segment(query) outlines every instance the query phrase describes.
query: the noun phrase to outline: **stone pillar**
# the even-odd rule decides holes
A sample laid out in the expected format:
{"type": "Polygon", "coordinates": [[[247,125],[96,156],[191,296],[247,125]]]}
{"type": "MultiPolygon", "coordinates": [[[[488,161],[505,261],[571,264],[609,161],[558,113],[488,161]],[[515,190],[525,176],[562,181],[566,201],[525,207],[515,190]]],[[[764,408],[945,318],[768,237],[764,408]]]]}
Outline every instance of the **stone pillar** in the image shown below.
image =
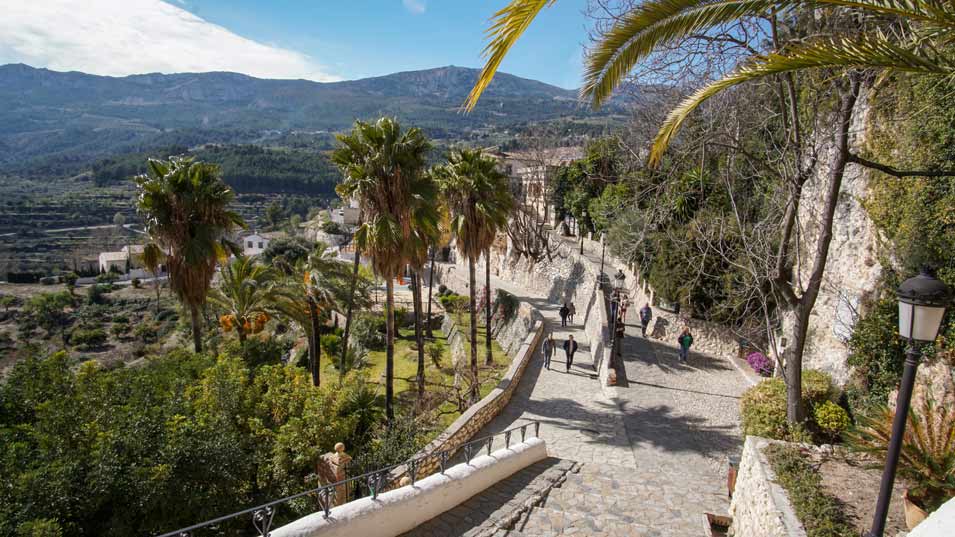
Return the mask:
{"type": "MultiPolygon", "coordinates": [[[[347,477],[347,465],[353,458],[344,452],[345,448],[343,443],[339,442],[334,445],[335,453],[327,453],[321,456],[317,470],[323,482],[331,484],[345,480],[347,477]]],[[[337,506],[348,502],[346,485],[339,485],[335,491],[335,497],[333,505],[337,506]]]]}

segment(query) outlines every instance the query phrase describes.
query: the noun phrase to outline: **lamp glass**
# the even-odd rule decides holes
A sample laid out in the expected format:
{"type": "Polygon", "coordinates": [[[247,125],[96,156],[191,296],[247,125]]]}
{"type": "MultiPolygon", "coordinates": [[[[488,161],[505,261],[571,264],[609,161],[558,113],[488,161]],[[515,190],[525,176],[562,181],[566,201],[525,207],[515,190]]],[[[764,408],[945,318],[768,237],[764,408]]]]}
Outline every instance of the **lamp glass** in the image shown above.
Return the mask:
{"type": "Polygon", "coordinates": [[[906,339],[913,339],[919,341],[930,342],[935,340],[945,311],[945,307],[939,307],[913,304],[903,301],[899,301],[899,330],[900,336],[906,339]]]}

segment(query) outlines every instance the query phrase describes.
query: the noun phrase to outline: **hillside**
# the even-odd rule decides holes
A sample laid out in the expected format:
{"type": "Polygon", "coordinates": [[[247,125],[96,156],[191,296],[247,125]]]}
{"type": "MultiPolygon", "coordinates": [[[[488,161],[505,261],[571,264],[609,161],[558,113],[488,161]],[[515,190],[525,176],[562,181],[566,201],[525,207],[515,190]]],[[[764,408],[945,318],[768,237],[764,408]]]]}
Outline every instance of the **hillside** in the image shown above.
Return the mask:
{"type": "MultiPolygon", "coordinates": [[[[302,134],[328,138],[328,133],[347,129],[355,119],[391,115],[424,128],[432,138],[449,140],[478,139],[530,122],[593,117],[595,113],[577,104],[576,92],[502,73],[497,76],[474,113],[462,114],[459,107],[477,76],[478,70],[451,66],[344,82],[320,83],[302,80],[265,80],[234,73],[147,74],[122,77],[97,76],[76,72],[57,72],[16,64],[0,66],[0,100],[6,104],[0,111],[0,172],[24,175],[71,173],[77,164],[116,154],[144,151],[172,145],[192,146],[207,143],[269,143],[302,134]]],[[[612,108],[599,114],[606,116],[612,108]]]]}

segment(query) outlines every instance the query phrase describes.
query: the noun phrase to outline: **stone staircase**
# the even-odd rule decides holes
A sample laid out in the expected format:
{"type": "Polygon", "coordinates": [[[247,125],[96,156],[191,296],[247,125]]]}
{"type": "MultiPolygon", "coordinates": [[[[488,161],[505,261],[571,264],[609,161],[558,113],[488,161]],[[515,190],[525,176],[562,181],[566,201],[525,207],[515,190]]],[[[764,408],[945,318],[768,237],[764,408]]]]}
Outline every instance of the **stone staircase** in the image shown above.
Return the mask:
{"type": "Polygon", "coordinates": [[[726,502],[719,491],[701,492],[704,498],[693,507],[694,512],[681,512],[671,506],[675,503],[669,491],[673,486],[671,480],[679,478],[684,485],[693,480],[692,475],[677,476],[669,473],[648,479],[645,473],[636,472],[633,468],[587,465],[575,465],[538,503],[516,517],[512,525],[482,532],[481,536],[504,537],[547,537],[565,535],[604,537],[696,536],[709,535],[704,528],[704,513],[726,502]]]}

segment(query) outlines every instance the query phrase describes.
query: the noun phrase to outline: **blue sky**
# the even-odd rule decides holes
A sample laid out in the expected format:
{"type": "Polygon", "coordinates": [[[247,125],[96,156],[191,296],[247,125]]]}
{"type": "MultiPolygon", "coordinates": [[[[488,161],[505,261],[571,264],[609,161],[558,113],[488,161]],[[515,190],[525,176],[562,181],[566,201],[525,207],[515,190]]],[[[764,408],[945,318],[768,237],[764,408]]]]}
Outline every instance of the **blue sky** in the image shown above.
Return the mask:
{"type": "MultiPolygon", "coordinates": [[[[29,0],[5,7],[5,17],[0,18],[0,64],[18,62],[59,70],[72,70],[115,76],[139,73],[226,70],[273,78],[306,78],[320,81],[350,79],[449,65],[476,67],[483,65],[480,53],[485,43],[483,33],[489,17],[508,2],[504,0],[353,0],[346,2],[327,0],[83,0],[29,0]]],[[[586,40],[586,20],[582,13],[586,0],[562,0],[542,14],[503,64],[502,71],[568,88],[576,88],[580,83],[582,46],[586,40]]]]}

